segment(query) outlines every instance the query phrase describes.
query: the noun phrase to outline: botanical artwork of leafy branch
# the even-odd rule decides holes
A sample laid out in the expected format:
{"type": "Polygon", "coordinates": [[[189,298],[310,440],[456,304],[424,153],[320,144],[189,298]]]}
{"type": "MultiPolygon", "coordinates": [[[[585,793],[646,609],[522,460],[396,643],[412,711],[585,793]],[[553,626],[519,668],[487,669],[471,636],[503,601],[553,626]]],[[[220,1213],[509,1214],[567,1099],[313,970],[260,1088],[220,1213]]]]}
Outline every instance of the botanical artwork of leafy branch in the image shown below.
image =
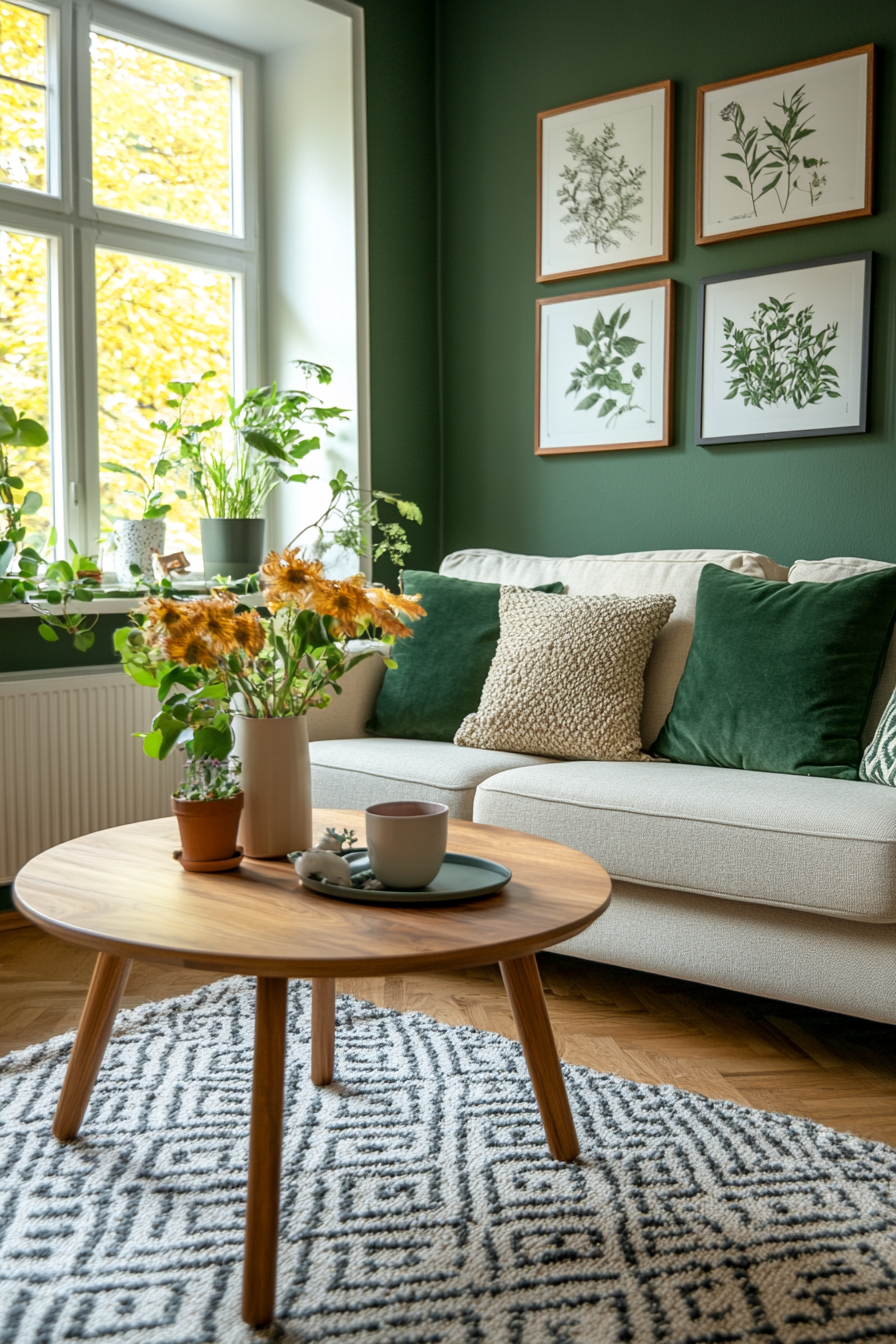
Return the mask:
{"type": "Polygon", "coordinates": [[[746,405],[759,409],[791,403],[799,410],[819,402],[823,397],[838,398],[841,394],[838,389],[839,373],[828,361],[836,346],[839,324],[833,321],[815,333],[812,328],[814,311],[812,304],[794,313],[794,301],[789,295],[784,301],[771,296],[751,316],[751,325],[739,330],[731,319],[723,318],[724,341],[721,362],[735,373],[728,381],[727,401],[740,396],[746,405]]]}
{"type": "Polygon", "coordinates": [[[574,409],[586,411],[598,406],[598,418],[605,419],[608,427],[626,412],[639,408],[633,402],[636,384],[644,374],[644,367],[636,361],[626,375],[623,367],[644,341],[621,333],[632,313],[620,305],[607,321],[599,310],[591,330],[575,325],[576,344],[586,348],[587,354],[583,362],[574,369],[571,382],[565,395],[587,393],[574,409]]]}
{"type": "Polygon", "coordinates": [[[633,225],[641,221],[635,209],[642,204],[641,184],[646,172],[645,165],[630,166],[624,155],[614,157],[619,148],[613,124],[606,124],[600,134],[587,144],[583,134],[572,128],[568,131],[567,150],[575,165],[566,164],[561,174],[563,182],[557,193],[560,203],[567,209],[560,222],[575,225],[564,241],[575,244],[590,243],[598,253],[622,246],[618,234],[630,239],[636,237],[633,225]]]}
{"type": "Polygon", "coordinates": [[[726,174],[724,178],[750,197],[753,215],[758,217],[758,202],[773,191],[783,215],[794,193],[800,191],[809,194],[811,207],[820,199],[828,178],[819,171],[830,162],[820,157],[800,157],[796,147],[817,129],[808,125],[815,115],[808,112],[809,104],[803,84],[788,98],[785,91],[780,101],[772,104],[782,113],[775,123],[764,116],[766,131],[760,135],[757,126],[746,128],[744,111],[739,103],[732,101],[721,110],[719,118],[732,125],[733,131],[728,142],[737,145],[737,150],[723,153],[723,157],[741,165],[746,184],[736,174],[726,174]],[[798,176],[801,166],[809,175],[804,186],[798,176]]]}

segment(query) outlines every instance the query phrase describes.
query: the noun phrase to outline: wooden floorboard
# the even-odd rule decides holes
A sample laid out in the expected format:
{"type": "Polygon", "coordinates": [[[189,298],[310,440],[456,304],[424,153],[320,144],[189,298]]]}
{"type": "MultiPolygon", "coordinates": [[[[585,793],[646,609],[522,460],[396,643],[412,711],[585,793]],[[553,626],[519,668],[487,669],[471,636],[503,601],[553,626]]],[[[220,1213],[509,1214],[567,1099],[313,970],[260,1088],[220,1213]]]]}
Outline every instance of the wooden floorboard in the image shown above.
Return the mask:
{"type": "MultiPolygon", "coordinates": [[[[667,1083],[711,1097],[807,1117],[833,1127],[896,1145],[896,1027],[553,954],[539,957],[560,1056],[567,1061],[648,1083],[667,1083]]],[[[0,1055],[77,1027],[93,963],[93,954],[30,928],[0,932],[0,1055]]],[[[420,1011],[448,1024],[467,1024],[515,1038],[514,1025],[497,966],[467,971],[339,982],[339,990],[399,1011],[420,1011]]],[[[123,1002],[125,1007],[186,993],[217,978],[213,975],[135,963],[123,1002]]]]}

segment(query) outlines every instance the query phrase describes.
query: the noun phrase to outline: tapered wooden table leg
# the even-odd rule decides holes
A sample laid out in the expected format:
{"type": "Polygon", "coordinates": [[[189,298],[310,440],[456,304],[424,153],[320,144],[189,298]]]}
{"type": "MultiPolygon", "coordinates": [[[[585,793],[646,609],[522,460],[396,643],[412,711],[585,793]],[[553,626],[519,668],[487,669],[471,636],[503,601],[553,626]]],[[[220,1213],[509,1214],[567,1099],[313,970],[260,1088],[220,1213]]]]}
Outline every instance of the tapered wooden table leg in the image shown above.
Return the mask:
{"type": "Polygon", "coordinates": [[[85,1113],[101,1065],[132,964],[132,960],[100,953],[97,958],[88,993],[53,1122],[52,1131],[57,1140],[66,1141],[76,1137],[85,1113]]]}
{"type": "Polygon", "coordinates": [[[324,1086],[332,1082],[334,1070],[335,1032],[335,978],[315,978],[311,980],[312,990],[311,1071],[311,1080],[315,1085],[324,1086]]]}
{"type": "Polygon", "coordinates": [[[253,1081],[245,1238],[242,1314],[244,1321],[255,1327],[267,1325],[274,1316],[276,1286],[286,1033],[287,979],[259,977],[257,981],[253,1081]]]}
{"type": "Polygon", "coordinates": [[[533,954],[500,963],[501,972],[542,1118],[550,1152],[554,1158],[563,1161],[572,1161],[580,1150],[554,1040],[537,963],[533,954]]]}

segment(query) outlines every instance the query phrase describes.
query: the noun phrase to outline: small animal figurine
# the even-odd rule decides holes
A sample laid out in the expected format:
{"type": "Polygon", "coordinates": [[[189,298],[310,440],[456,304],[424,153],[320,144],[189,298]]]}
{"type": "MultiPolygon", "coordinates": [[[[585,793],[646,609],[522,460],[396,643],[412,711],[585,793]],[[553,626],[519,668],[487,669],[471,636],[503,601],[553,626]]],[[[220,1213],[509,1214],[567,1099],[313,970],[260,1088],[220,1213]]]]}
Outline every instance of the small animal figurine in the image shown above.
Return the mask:
{"type": "Polygon", "coordinates": [[[346,887],[351,887],[351,872],[348,862],[338,854],[325,849],[311,849],[299,855],[295,860],[295,869],[299,877],[308,877],[346,887]]]}

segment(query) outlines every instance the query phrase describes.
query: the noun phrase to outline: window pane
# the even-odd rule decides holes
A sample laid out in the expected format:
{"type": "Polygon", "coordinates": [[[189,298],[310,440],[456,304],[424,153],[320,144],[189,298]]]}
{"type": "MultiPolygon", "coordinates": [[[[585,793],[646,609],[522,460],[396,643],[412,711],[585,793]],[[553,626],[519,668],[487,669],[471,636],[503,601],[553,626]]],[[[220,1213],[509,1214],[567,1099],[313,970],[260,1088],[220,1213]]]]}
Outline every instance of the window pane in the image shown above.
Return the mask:
{"type": "MultiPolygon", "coordinates": [[[[164,405],[171,395],[166,389],[168,381],[196,381],[208,369],[216,369],[219,377],[199,387],[190,403],[193,423],[226,410],[226,394],[232,386],[232,277],[190,266],[100,249],[96,253],[100,460],[130,467],[148,477],[151,461],[163,441],[160,432],[149,427],[153,420],[173,418],[164,405]]],[[[191,502],[178,500],[174,490],[186,484],[172,472],[163,480],[164,503],[174,505],[167,516],[166,551],[200,552],[198,515],[191,502]]],[[[143,515],[140,500],[125,490],[141,488],[135,479],[101,469],[101,514],[106,528],[119,518],[138,518],[143,515]]]]}
{"type": "MultiPolygon", "coordinates": [[[[49,244],[46,239],[0,229],[0,401],[38,421],[49,431],[49,244]]],[[[38,513],[26,519],[30,540],[35,539],[42,544],[52,524],[52,503],[51,440],[41,449],[11,448],[9,453],[14,473],[23,480],[23,490],[14,490],[15,500],[20,501],[27,490],[38,491],[44,503],[38,513]]]]}
{"type": "Polygon", "coordinates": [[[93,33],[91,39],[94,201],[98,205],[222,232],[231,232],[230,78],[198,66],[167,57],[126,42],[93,33]]]}
{"type": "Polygon", "coordinates": [[[46,172],[47,142],[46,119],[46,15],[0,1],[0,182],[41,191],[47,190],[46,172]]]}

